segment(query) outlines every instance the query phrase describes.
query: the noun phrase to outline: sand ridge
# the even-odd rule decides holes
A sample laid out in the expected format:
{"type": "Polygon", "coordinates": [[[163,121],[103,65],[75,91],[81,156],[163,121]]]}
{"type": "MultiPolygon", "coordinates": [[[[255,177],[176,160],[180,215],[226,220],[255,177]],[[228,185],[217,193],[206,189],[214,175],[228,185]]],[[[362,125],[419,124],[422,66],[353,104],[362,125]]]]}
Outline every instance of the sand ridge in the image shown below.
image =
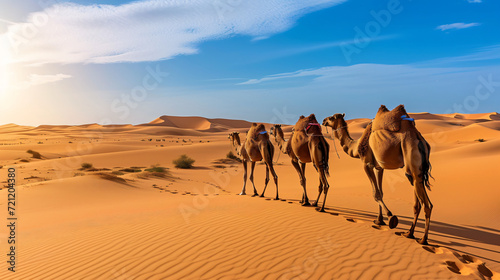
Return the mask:
{"type": "MultiPolygon", "coordinates": [[[[500,226],[497,213],[500,213],[497,164],[500,151],[499,121],[491,113],[462,117],[426,114],[422,118],[416,117],[416,125],[432,146],[433,188],[429,195],[435,207],[429,238],[430,246],[422,246],[397,234],[407,230],[412,220],[413,191],[401,171],[387,171],[384,180],[385,201],[401,221],[396,229],[373,225],[377,210],[369,183],[358,160],[350,158],[339,148],[340,159],[331,154],[330,190],[326,213],[318,213],[313,208],[300,206],[299,201],[302,192],[296,172],[285,155],[275,156],[275,166],[279,179],[280,201],[270,200],[276,194],[272,184],[267,189],[265,198],[238,196],[244,180],[241,163],[225,158],[231,147],[226,134],[236,129],[244,136],[248,122],[218,119],[170,117],[155,125],[102,125],[21,127],[12,124],[0,126],[0,175],[4,179],[8,165],[17,168],[20,222],[19,227],[18,271],[13,275],[4,267],[0,272],[1,279],[310,279],[500,279],[500,226]],[[172,160],[184,153],[196,160],[194,169],[184,170],[174,168],[172,160]],[[158,177],[146,170],[155,166],[166,167],[169,173],[158,177]],[[26,150],[38,151],[42,159],[33,158],[26,150]],[[92,169],[81,170],[81,163],[92,163],[92,169]]],[[[313,199],[317,194],[318,179],[313,167],[309,166],[306,171],[308,192],[313,199]]],[[[351,135],[360,135],[370,119],[348,120],[351,135]]],[[[264,181],[264,166],[258,162],[255,168],[255,183],[258,191],[262,192],[264,181]]],[[[291,126],[283,126],[286,139],[291,134],[291,126]]],[[[420,223],[415,233],[418,238],[423,234],[420,223]]],[[[0,244],[6,246],[5,237],[0,244]]]]}

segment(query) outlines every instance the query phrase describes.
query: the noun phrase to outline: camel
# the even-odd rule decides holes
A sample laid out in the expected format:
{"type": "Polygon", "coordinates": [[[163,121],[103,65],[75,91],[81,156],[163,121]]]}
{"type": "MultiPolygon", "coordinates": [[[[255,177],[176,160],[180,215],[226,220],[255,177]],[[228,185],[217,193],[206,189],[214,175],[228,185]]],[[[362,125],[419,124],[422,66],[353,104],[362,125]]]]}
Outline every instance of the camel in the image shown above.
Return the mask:
{"type": "Polygon", "coordinates": [[[403,105],[399,105],[391,112],[382,104],[373,122],[368,125],[360,138],[355,141],[350,137],[347,124],[344,119],[345,114],[336,114],[324,119],[323,124],[332,128],[344,151],[353,158],[360,158],[363,163],[363,167],[372,185],[374,198],[379,205],[379,213],[377,218],[374,222],[378,225],[385,225],[382,214],[382,207],[386,211],[390,228],[395,228],[398,223],[397,217],[388,209],[383,200],[382,182],[384,170],[398,169],[405,167],[406,176],[414,188],[415,199],[414,210],[414,219],[409,231],[402,235],[406,237],[414,239],[414,232],[420,211],[423,205],[425,213],[425,226],[424,235],[418,242],[422,244],[428,244],[428,235],[430,223],[430,218],[433,206],[426,192],[426,188],[430,190],[429,178],[431,165],[429,161],[430,151],[430,146],[419,132],[415,126],[414,120],[408,117],[403,105]]]}
{"type": "Polygon", "coordinates": [[[253,196],[258,196],[258,193],[255,187],[253,176],[256,162],[264,160],[266,167],[266,176],[264,189],[260,197],[264,197],[265,192],[269,181],[269,171],[271,172],[276,186],[276,195],[275,200],[279,200],[278,187],[278,177],[274,169],[273,163],[274,147],[271,142],[263,124],[259,124],[253,123],[250,129],[247,133],[247,137],[244,144],[242,145],[240,140],[239,133],[237,132],[230,133],[228,137],[237,153],[242,159],[244,170],[244,183],[242,191],[239,195],[246,195],[247,168],[247,164],[250,160],[251,164],[250,180],[254,190],[253,196]]]}
{"type": "Polygon", "coordinates": [[[294,167],[299,175],[300,183],[303,188],[303,194],[301,202],[302,206],[309,206],[311,205],[307,196],[305,170],[306,163],[312,162],[318,173],[320,178],[319,193],[317,198],[312,206],[317,206],[322,193],[324,190],[324,200],[320,212],[324,212],[329,185],[327,179],[329,175],[329,167],[328,163],[329,157],[329,146],[322,134],[320,125],[313,114],[307,117],[301,116],[295,126],[289,141],[285,141],[283,132],[280,125],[274,125],[271,130],[282,152],[288,154],[294,167]]]}

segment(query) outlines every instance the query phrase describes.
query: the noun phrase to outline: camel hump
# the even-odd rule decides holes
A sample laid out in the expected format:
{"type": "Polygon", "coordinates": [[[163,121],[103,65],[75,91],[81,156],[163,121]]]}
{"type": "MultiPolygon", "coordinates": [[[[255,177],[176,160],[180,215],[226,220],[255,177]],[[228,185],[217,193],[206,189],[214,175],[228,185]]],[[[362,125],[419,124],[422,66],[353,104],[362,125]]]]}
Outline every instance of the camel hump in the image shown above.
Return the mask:
{"type": "Polygon", "coordinates": [[[313,122],[317,123],[317,121],[315,115],[316,114],[311,114],[306,118],[310,121],[308,122],[313,122]]]}
{"type": "Polygon", "coordinates": [[[262,132],[266,132],[266,130],[264,124],[261,124],[253,123],[252,126],[249,131],[248,134],[251,138],[255,138],[262,132]]]}
{"type": "Polygon", "coordinates": [[[308,127],[310,127],[310,131],[307,132],[313,133],[317,133],[321,134],[321,128],[318,126],[316,126],[312,127],[308,124],[313,123],[319,124],[316,119],[315,115],[313,114],[311,114],[307,117],[301,116],[297,122],[294,128],[295,128],[295,131],[306,131],[304,130],[308,127]]]}
{"type": "Polygon", "coordinates": [[[398,132],[401,128],[402,116],[408,116],[403,104],[396,107],[390,112],[383,104],[377,113],[373,121],[372,130],[387,130],[393,132],[398,132]]]}
{"type": "Polygon", "coordinates": [[[389,111],[385,105],[381,105],[379,109],[378,108],[378,113],[383,112],[388,112],[389,111]]]}

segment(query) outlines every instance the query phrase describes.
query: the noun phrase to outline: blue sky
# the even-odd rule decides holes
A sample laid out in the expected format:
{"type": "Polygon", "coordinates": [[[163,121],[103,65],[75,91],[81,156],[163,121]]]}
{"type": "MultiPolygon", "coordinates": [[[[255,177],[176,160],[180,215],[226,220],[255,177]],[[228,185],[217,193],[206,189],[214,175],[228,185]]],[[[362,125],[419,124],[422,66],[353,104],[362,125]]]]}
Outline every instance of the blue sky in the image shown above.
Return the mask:
{"type": "Polygon", "coordinates": [[[0,0],[0,124],[13,123],[28,125],[102,123],[146,123],[161,115],[194,115],[293,124],[300,115],[314,113],[321,119],[338,112],[345,112],[348,118],[373,117],[381,103],[391,107],[402,104],[411,112],[453,113],[474,113],[500,111],[500,17],[500,2],[491,0],[409,1],[310,0],[306,1],[263,0],[157,1],[81,1],[31,0],[15,2],[0,0]]]}

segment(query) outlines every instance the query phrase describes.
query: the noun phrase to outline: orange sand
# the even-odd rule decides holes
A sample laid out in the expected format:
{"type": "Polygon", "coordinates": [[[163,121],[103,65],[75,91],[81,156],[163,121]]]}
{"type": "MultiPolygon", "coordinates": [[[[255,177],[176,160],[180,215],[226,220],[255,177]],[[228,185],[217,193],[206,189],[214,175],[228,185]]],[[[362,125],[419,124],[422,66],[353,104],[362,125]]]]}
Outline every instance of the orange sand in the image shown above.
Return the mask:
{"type": "MultiPolygon", "coordinates": [[[[433,188],[429,194],[434,206],[429,241],[432,246],[423,246],[395,234],[407,230],[412,220],[413,190],[401,170],[387,171],[384,180],[385,202],[401,222],[396,229],[372,227],[378,208],[372,197],[371,187],[358,159],[349,158],[336,143],[341,159],[336,156],[332,140],[328,137],[331,148],[328,206],[327,213],[319,213],[310,207],[301,207],[298,201],[302,194],[297,175],[286,155],[275,156],[281,201],[273,201],[275,187],[271,180],[265,198],[238,196],[243,183],[241,163],[222,161],[231,147],[226,135],[231,131],[245,132],[250,123],[244,121],[190,117],[161,117],[148,124],[103,126],[99,125],[26,127],[11,124],[0,126],[0,178],[6,178],[7,168],[13,166],[17,168],[17,261],[15,274],[7,270],[7,230],[1,230],[2,261],[0,279],[321,279],[500,279],[500,195],[498,166],[500,155],[500,119],[496,113],[468,115],[438,115],[419,113],[410,115],[416,119],[417,127],[432,146],[433,188]],[[196,160],[194,170],[175,170],[172,160],[184,153],[196,160]],[[165,178],[150,176],[144,169],[153,165],[168,167],[171,174],[165,178]],[[108,180],[97,173],[108,173],[131,167],[141,169],[141,173],[124,173],[108,180]],[[83,162],[92,163],[96,171],[78,170],[83,162]],[[43,159],[32,159],[28,149],[39,152],[43,159]]],[[[309,197],[313,199],[317,196],[318,177],[313,167],[308,165],[306,173],[309,197]]],[[[351,136],[358,138],[369,119],[349,120],[351,136]]],[[[255,181],[258,191],[262,192],[264,180],[264,165],[256,164],[255,181]]],[[[0,217],[6,224],[7,191],[0,190],[2,210],[0,217]]],[[[421,219],[415,235],[421,237],[424,225],[421,219]]],[[[287,138],[291,127],[284,127],[287,138]]]]}

